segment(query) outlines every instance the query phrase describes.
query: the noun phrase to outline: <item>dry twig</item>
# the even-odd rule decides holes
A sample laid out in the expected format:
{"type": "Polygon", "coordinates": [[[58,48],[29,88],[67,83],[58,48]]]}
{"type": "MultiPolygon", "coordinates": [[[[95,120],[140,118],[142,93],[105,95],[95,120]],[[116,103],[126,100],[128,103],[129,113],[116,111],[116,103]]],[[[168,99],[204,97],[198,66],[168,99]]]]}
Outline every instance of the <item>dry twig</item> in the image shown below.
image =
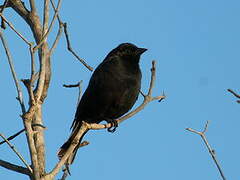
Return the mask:
{"type": "MultiPolygon", "coordinates": [[[[19,131],[13,135],[7,138],[8,141],[12,140],[19,135],[25,131],[25,128],[19,131]]],[[[37,126],[42,127],[40,128],[46,129],[46,127],[40,124],[32,124],[32,127],[37,126]]],[[[4,141],[0,142],[0,145],[6,143],[5,139],[4,141]]]]}
{"type": "Polygon", "coordinates": [[[76,84],[63,84],[63,87],[68,88],[72,88],[81,86],[80,85],[81,81],[76,84]]]}
{"type": "MultiPolygon", "coordinates": [[[[62,27],[64,27],[64,31],[67,43],[67,49],[82,63],[85,67],[91,71],[93,71],[93,68],[85,62],[85,60],[79,57],[74,51],[71,46],[67,29],[67,23],[63,23],[60,18],[59,14],[57,14],[57,18],[59,23],[59,28],[60,26],[58,34],[56,38],[56,41],[58,41],[60,37],[62,31],[62,27]]],[[[55,12],[57,11],[57,8],[55,6],[53,1],[51,0],[50,1],[55,12]]],[[[50,52],[51,54],[51,49],[50,52]]]]}
{"type": "Polygon", "coordinates": [[[185,129],[196,134],[200,135],[204,142],[208,150],[211,155],[211,156],[214,161],[223,180],[227,180],[226,179],[221,168],[217,159],[216,156],[215,150],[211,148],[210,144],[209,144],[205,135],[206,132],[208,128],[209,121],[208,120],[203,131],[197,131],[191,128],[187,128],[185,129]]]}
{"type": "Polygon", "coordinates": [[[80,58],[74,51],[71,46],[68,33],[67,28],[67,23],[64,23],[64,31],[67,43],[67,48],[80,62],[87,68],[91,71],[93,71],[93,68],[86,63],[84,59],[80,58]]]}
{"type": "MultiPolygon", "coordinates": [[[[26,130],[24,129],[23,129],[19,131],[13,135],[6,139],[9,141],[13,139],[19,135],[26,130]]],[[[0,145],[7,142],[8,141],[3,140],[5,141],[0,142],[0,145]]]]}
{"type": "Polygon", "coordinates": [[[63,84],[63,87],[67,88],[71,88],[78,87],[79,89],[79,94],[77,102],[77,106],[80,101],[82,92],[82,83],[83,81],[82,80],[76,84],[72,84],[66,85],[68,84],[63,84]]]}
{"type": "Polygon", "coordinates": [[[6,22],[13,31],[26,43],[29,45],[31,45],[31,41],[30,43],[21,33],[17,31],[15,27],[3,16],[4,15],[0,13],[0,15],[3,21],[6,22]]]}
{"type": "Polygon", "coordinates": [[[17,151],[15,147],[6,139],[4,135],[0,133],[0,136],[6,141],[9,146],[16,154],[19,158],[21,160],[31,173],[33,172],[32,169],[28,164],[21,154],[17,151]]]}
{"type": "Polygon", "coordinates": [[[26,168],[21,166],[16,165],[0,159],[0,166],[5,168],[19,173],[29,175],[27,176],[31,176],[33,174],[29,171],[30,170],[26,168]]]}
{"type": "MultiPolygon", "coordinates": [[[[237,98],[240,99],[240,95],[233,91],[234,90],[228,89],[227,90],[237,98]]],[[[235,101],[238,103],[240,103],[240,100],[235,101]]]]}

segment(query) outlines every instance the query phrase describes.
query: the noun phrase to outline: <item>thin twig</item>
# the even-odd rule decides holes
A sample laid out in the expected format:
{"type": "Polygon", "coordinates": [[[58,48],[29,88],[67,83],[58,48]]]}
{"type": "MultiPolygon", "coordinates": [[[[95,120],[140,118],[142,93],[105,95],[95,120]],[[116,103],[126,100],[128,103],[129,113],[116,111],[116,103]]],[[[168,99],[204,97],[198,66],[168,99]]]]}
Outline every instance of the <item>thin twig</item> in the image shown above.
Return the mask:
{"type": "Polygon", "coordinates": [[[63,84],[63,87],[68,88],[70,88],[79,87],[79,86],[81,82],[81,81],[76,84],[72,84],[66,85],[68,84],[63,84]]]}
{"type": "MultiPolygon", "coordinates": [[[[19,131],[13,135],[7,138],[8,141],[12,140],[26,130],[24,129],[26,128],[23,129],[19,131]]],[[[40,124],[32,124],[32,127],[37,126],[42,127],[40,128],[46,129],[46,127],[40,124]]],[[[6,143],[5,139],[4,141],[0,142],[0,145],[4,143],[6,143]]]]}
{"type": "Polygon", "coordinates": [[[211,155],[211,156],[215,163],[221,176],[223,180],[227,180],[226,179],[224,175],[220,165],[216,157],[216,155],[215,150],[211,148],[210,144],[209,144],[207,139],[205,135],[205,134],[207,131],[209,123],[209,122],[208,120],[203,131],[198,131],[191,128],[187,128],[185,129],[189,131],[197,134],[200,135],[204,142],[208,150],[211,155]]]}
{"type": "Polygon", "coordinates": [[[54,23],[58,15],[59,10],[61,5],[62,0],[59,0],[57,6],[56,10],[55,8],[55,13],[48,29],[47,30],[46,34],[45,32],[44,34],[41,41],[38,43],[38,45],[33,48],[34,53],[38,48],[42,47],[41,46],[47,38],[52,29],[54,23]]]}
{"type": "MultiPolygon", "coordinates": [[[[73,50],[71,46],[68,33],[67,28],[67,23],[63,23],[60,18],[58,14],[57,15],[58,21],[60,25],[64,27],[64,31],[67,43],[67,48],[80,62],[87,68],[91,71],[93,71],[93,68],[86,63],[84,59],[80,58],[73,50]]],[[[56,8],[53,1],[51,0],[50,1],[54,10],[56,11],[56,8]]]]}
{"type": "Polygon", "coordinates": [[[82,83],[83,81],[82,80],[76,84],[72,84],[66,85],[68,84],[63,84],[63,87],[68,88],[73,88],[78,87],[79,89],[79,97],[78,95],[77,106],[80,101],[82,93],[82,83]]]}
{"type": "Polygon", "coordinates": [[[1,18],[5,21],[3,22],[6,22],[13,31],[26,43],[30,46],[31,44],[32,43],[28,41],[22,34],[18,32],[12,24],[6,19],[2,13],[0,13],[1,18]]]}
{"type": "Polygon", "coordinates": [[[152,61],[152,65],[151,72],[152,73],[149,87],[148,94],[146,95],[151,96],[152,94],[152,92],[154,85],[156,77],[155,73],[156,69],[156,62],[154,61],[152,61]]]}
{"type": "Polygon", "coordinates": [[[61,22],[59,25],[59,29],[56,37],[52,45],[52,46],[49,51],[49,56],[51,56],[59,41],[62,34],[63,29],[63,25],[61,22]]]}
{"type": "Polygon", "coordinates": [[[28,165],[26,161],[23,157],[16,149],[5,137],[4,135],[0,133],[0,135],[6,142],[9,146],[16,154],[19,158],[29,170],[31,173],[33,172],[31,167],[28,165]]]}
{"type": "MultiPolygon", "coordinates": [[[[240,95],[233,91],[234,90],[228,89],[226,89],[236,97],[239,99],[240,99],[240,95]]],[[[237,100],[238,103],[240,103],[240,100],[237,100]]]]}
{"type": "Polygon", "coordinates": [[[24,114],[26,113],[25,103],[24,105],[22,90],[18,80],[16,72],[14,66],[11,54],[6,41],[4,37],[1,28],[0,31],[0,37],[6,53],[8,61],[11,71],[15,84],[15,85],[17,89],[18,96],[17,98],[20,104],[23,115],[24,114]]]}
{"type": "Polygon", "coordinates": [[[235,97],[240,98],[240,95],[234,92],[233,90],[229,89],[227,90],[235,96],[235,97]]]}
{"type": "Polygon", "coordinates": [[[24,174],[31,176],[33,174],[29,171],[30,170],[26,168],[21,166],[16,165],[0,159],[0,166],[5,168],[19,173],[24,174]]]}
{"type": "MultiPolygon", "coordinates": [[[[54,10],[55,12],[56,10],[56,8],[54,4],[53,0],[50,0],[52,6],[54,10]]],[[[57,17],[59,24],[63,24],[60,18],[59,14],[57,14],[57,17]]]]}
{"type": "Polygon", "coordinates": [[[93,71],[93,68],[86,63],[84,59],[80,58],[73,50],[71,46],[68,33],[67,28],[67,23],[64,23],[64,31],[67,43],[67,48],[80,62],[87,68],[91,71],[93,71]]]}
{"type": "MultiPolygon", "coordinates": [[[[26,130],[24,129],[23,129],[19,131],[13,135],[6,139],[9,141],[13,139],[19,135],[26,130]]],[[[0,142],[0,145],[7,142],[8,141],[3,140],[5,141],[0,142]]]]}
{"type": "MultiPolygon", "coordinates": [[[[64,25],[60,19],[59,14],[58,12],[56,15],[58,20],[59,27],[57,35],[53,44],[49,52],[49,57],[53,52],[53,51],[56,47],[56,46],[58,43],[60,39],[64,25]]],[[[50,1],[52,6],[56,14],[57,9],[55,6],[53,1],[51,0],[50,1]]]]}

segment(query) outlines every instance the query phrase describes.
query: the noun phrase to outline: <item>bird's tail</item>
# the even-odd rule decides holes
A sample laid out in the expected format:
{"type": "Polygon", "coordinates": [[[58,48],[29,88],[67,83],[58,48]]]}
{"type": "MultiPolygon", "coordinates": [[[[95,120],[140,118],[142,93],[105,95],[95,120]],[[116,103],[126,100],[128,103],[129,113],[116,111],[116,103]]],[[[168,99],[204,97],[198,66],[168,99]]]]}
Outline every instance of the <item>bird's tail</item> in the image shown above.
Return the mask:
{"type": "MultiPolygon", "coordinates": [[[[59,148],[61,149],[59,149],[57,154],[59,159],[61,159],[66,153],[71,144],[73,143],[74,139],[78,132],[81,126],[81,124],[75,124],[74,126],[71,134],[67,141],[59,148]]],[[[80,139],[78,144],[73,151],[71,155],[70,155],[65,163],[65,165],[69,165],[72,164],[75,158],[77,151],[79,147],[79,145],[80,145],[84,135],[87,133],[85,132],[80,139]]]]}

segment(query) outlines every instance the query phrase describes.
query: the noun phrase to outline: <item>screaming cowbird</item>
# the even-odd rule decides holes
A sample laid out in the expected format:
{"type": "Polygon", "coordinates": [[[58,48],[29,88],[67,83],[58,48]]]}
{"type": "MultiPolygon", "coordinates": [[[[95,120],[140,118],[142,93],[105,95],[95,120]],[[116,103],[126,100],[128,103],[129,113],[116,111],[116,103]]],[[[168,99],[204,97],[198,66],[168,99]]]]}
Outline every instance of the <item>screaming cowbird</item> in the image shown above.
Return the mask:
{"type": "MultiPolygon", "coordinates": [[[[130,43],[121,44],[110,52],[103,61],[96,69],[93,74],[89,82],[88,86],[81,99],[79,103],[76,111],[74,120],[71,127],[72,128],[72,132],[68,140],[63,144],[58,152],[58,156],[60,159],[64,155],[71,144],[72,143],[82,124],[82,120],[88,123],[99,123],[102,121],[106,121],[114,126],[114,129],[107,129],[112,132],[117,128],[117,123],[115,119],[120,117],[130,110],[136,101],[138,97],[140,91],[141,83],[141,72],[139,66],[139,62],[141,54],[148,50],[144,48],[140,48],[130,43]]],[[[66,164],[72,164],[78,148],[77,145],[73,152],[67,160],[66,164]]],[[[79,142],[80,145],[83,135],[79,142]]]]}

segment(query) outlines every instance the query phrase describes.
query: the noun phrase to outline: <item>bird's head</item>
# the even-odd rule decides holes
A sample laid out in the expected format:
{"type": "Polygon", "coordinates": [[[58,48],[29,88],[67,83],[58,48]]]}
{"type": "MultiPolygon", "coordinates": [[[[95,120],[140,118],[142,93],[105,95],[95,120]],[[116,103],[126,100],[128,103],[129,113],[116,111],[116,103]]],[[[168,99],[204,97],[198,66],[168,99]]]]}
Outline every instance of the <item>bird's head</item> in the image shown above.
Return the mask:
{"type": "Polygon", "coordinates": [[[140,48],[133,44],[129,43],[122,43],[110,52],[109,55],[111,54],[112,55],[116,55],[128,61],[139,62],[141,54],[142,54],[146,51],[148,50],[145,48],[140,48]]]}

